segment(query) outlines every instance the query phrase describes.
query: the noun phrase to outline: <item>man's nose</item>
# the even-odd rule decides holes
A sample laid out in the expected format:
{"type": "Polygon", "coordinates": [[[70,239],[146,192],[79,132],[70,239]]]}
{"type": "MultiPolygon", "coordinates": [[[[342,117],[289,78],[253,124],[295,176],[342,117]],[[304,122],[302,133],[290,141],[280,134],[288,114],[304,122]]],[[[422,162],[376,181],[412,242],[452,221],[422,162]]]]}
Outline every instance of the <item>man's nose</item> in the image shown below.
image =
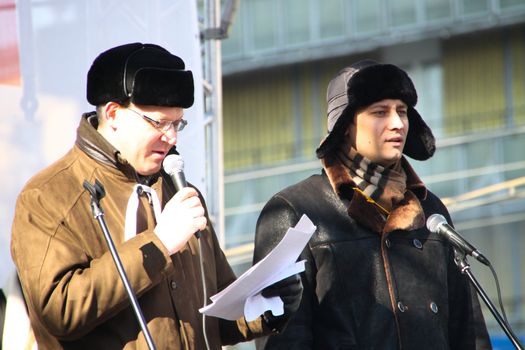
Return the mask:
{"type": "Polygon", "coordinates": [[[162,137],[163,141],[168,143],[171,145],[175,145],[177,141],[178,132],[172,124],[168,130],[163,132],[163,136],[162,137]]]}
{"type": "Polygon", "coordinates": [[[390,127],[393,129],[401,129],[404,127],[403,118],[396,110],[392,110],[394,111],[391,111],[389,119],[390,121],[390,127]]]}

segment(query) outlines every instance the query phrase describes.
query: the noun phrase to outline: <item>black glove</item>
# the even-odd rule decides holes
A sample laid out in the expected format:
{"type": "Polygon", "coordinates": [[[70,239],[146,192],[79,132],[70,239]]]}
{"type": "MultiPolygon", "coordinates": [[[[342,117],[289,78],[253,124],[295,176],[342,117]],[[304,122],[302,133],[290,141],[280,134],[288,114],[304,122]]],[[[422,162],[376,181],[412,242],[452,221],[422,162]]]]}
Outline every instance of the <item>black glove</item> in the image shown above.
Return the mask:
{"type": "Polygon", "coordinates": [[[299,307],[302,298],[303,286],[299,274],[296,274],[275,283],[265,288],[261,293],[263,297],[270,297],[279,296],[282,300],[284,304],[284,314],[280,316],[273,316],[270,311],[265,312],[263,316],[268,326],[273,330],[278,332],[282,330],[291,316],[299,307]]]}

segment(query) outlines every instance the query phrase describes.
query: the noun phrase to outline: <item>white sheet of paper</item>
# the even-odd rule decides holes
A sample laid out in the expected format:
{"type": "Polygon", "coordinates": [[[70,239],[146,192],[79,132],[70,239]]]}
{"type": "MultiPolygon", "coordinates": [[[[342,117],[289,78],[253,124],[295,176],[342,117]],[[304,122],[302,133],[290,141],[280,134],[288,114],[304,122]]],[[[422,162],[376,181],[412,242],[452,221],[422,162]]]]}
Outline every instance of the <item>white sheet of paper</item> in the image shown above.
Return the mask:
{"type": "MultiPolygon", "coordinates": [[[[275,317],[284,314],[284,305],[282,301],[279,297],[275,297],[267,298],[262,296],[260,292],[247,298],[244,307],[244,315],[247,321],[253,321],[263,313],[269,309],[275,317]]],[[[304,271],[306,259],[286,268],[277,274],[270,280],[267,283],[268,286],[292,275],[304,271]]]]}
{"type": "Polygon", "coordinates": [[[260,292],[266,287],[278,281],[297,273],[304,271],[305,261],[296,262],[299,255],[309,240],[316,228],[307,216],[303,215],[295,227],[288,229],[286,234],[276,247],[263,259],[253,266],[222,291],[211,297],[212,303],[198,310],[205,315],[218,317],[229,320],[236,320],[244,315],[248,321],[254,320],[264,312],[270,309],[275,316],[283,313],[283,304],[280,298],[274,298],[268,299],[261,296],[260,292]]]}
{"type": "Polygon", "coordinates": [[[271,298],[264,297],[259,293],[253,296],[247,298],[245,305],[244,314],[247,321],[251,321],[254,320],[267,310],[271,310],[273,315],[277,316],[284,314],[284,304],[279,297],[269,297],[271,298]]]}

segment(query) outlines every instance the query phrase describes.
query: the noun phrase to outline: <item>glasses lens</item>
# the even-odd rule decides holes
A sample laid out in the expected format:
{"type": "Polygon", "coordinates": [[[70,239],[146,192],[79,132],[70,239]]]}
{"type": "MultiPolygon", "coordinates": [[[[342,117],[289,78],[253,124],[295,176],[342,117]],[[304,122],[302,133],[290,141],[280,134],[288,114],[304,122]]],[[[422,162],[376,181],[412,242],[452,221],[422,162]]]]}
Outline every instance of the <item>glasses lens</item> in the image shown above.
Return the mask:
{"type": "Polygon", "coordinates": [[[132,109],[127,109],[142,117],[147,121],[151,123],[155,128],[162,132],[168,132],[172,126],[176,131],[180,131],[184,129],[188,122],[184,119],[181,119],[177,121],[162,120],[158,120],[151,118],[132,109]]]}
{"type": "Polygon", "coordinates": [[[181,119],[177,125],[176,126],[177,131],[182,131],[186,126],[188,122],[184,119],[181,119]]]}
{"type": "Polygon", "coordinates": [[[160,122],[159,127],[163,132],[168,132],[172,126],[176,131],[180,131],[184,129],[184,128],[187,124],[187,121],[183,119],[176,121],[158,121],[160,122]]]}

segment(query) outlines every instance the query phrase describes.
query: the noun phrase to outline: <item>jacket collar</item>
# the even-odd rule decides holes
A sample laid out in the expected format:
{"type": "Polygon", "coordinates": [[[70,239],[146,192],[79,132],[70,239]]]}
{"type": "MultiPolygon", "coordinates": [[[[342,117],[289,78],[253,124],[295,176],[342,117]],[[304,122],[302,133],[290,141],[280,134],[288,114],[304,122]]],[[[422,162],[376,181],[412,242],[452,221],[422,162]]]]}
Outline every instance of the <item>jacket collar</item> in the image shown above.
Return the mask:
{"type": "Polygon", "coordinates": [[[427,190],[424,184],[415,172],[407,160],[403,156],[401,162],[403,169],[407,176],[407,190],[405,193],[405,198],[392,209],[388,215],[387,215],[366,196],[359,191],[355,191],[356,184],[352,179],[348,170],[336,157],[324,157],[322,161],[325,172],[334,191],[341,199],[348,203],[348,213],[351,217],[362,225],[380,234],[387,234],[395,230],[414,230],[423,227],[425,223],[425,216],[419,200],[425,200],[427,194],[427,190]]]}
{"type": "Polygon", "coordinates": [[[96,112],[83,113],[79,126],[77,129],[77,136],[75,144],[78,147],[89,156],[98,162],[115,169],[120,172],[129,179],[148,186],[156,182],[160,173],[149,176],[143,176],[138,174],[130,163],[121,156],[120,152],[103,137],[97,130],[98,124],[98,120],[96,112]]]}

